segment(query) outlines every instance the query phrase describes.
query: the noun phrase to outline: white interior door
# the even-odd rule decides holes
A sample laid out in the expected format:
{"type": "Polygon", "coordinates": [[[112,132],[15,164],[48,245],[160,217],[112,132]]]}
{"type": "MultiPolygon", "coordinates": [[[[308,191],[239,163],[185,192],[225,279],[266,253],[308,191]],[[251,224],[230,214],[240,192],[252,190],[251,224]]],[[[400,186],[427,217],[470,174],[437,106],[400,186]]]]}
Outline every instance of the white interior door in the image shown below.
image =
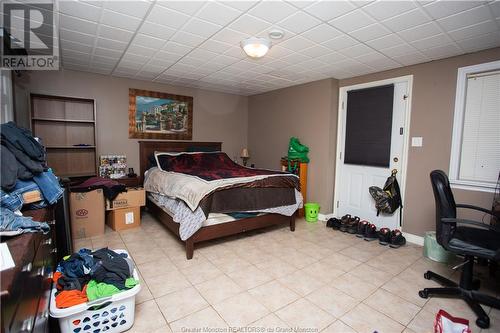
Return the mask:
{"type": "Polygon", "coordinates": [[[409,100],[409,83],[407,79],[390,83],[386,83],[366,88],[347,88],[341,91],[341,113],[339,117],[339,137],[341,141],[338,147],[339,151],[337,164],[334,212],[337,218],[347,214],[361,218],[375,224],[378,228],[385,227],[392,229],[400,228],[399,209],[392,215],[380,214],[378,217],[375,207],[375,203],[368,190],[370,186],[379,186],[381,189],[393,169],[398,170],[397,177],[401,187],[402,195],[404,194],[404,169],[406,160],[405,151],[405,140],[407,141],[405,122],[409,100]],[[370,111],[385,104],[385,111],[381,111],[386,117],[373,116],[370,120],[370,111]],[[360,114],[358,109],[365,109],[363,119],[369,119],[364,121],[359,126],[365,128],[357,128],[360,121],[356,117],[360,114]],[[378,104],[374,96],[378,94],[386,94],[384,102],[378,104]],[[392,116],[391,118],[389,87],[393,86],[392,116]],[[364,89],[373,89],[370,96],[356,93],[364,89]],[[374,126],[384,132],[373,133],[374,126]],[[358,103],[354,103],[355,98],[360,99],[360,97],[365,99],[358,103]],[[374,98],[371,104],[364,101],[374,98]],[[361,139],[357,138],[353,133],[358,133],[361,139]],[[348,99],[350,95],[352,104],[348,99]],[[351,143],[356,140],[360,142],[351,143]]]}

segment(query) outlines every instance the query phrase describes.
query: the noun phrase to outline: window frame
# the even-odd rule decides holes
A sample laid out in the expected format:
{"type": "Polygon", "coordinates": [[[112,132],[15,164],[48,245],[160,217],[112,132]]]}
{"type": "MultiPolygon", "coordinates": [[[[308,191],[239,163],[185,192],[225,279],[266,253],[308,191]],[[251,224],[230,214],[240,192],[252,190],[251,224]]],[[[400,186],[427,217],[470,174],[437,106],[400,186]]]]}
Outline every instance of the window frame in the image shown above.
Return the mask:
{"type": "Polygon", "coordinates": [[[467,80],[467,76],[470,74],[500,70],[500,60],[486,63],[463,67],[458,68],[454,116],[453,124],[452,141],[450,160],[449,177],[451,186],[455,188],[487,192],[495,192],[496,183],[490,183],[478,181],[471,181],[459,179],[460,160],[461,154],[463,130],[465,111],[467,80]]]}

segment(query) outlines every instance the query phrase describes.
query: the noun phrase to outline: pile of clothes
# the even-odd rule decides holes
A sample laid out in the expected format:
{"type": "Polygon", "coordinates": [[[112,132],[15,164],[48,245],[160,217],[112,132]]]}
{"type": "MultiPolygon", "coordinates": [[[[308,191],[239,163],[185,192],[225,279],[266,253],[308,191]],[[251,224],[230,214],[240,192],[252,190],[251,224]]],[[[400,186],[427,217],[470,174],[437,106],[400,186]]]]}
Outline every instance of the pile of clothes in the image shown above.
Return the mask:
{"type": "Polygon", "coordinates": [[[124,290],[132,288],[140,282],[133,277],[134,266],[133,262],[126,253],[117,253],[107,248],[102,248],[93,252],[91,250],[83,248],[76,253],[66,257],[58,264],[56,272],[53,277],[53,281],[56,285],[57,290],[55,300],[57,308],[66,308],[83,303],[105,297],[111,296],[124,290]]]}
{"type": "Polygon", "coordinates": [[[0,235],[11,235],[24,232],[49,231],[49,226],[45,223],[34,222],[31,218],[22,216],[20,209],[24,206],[23,194],[33,191],[39,191],[43,199],[25,208],[32,209],[42,208],[57,202],[64,192],[58,180],[46,163],[46,151],[38,138],[33,137],[30,131],[19,127],[12,121],[1,125],[0,130],[1,140],[0,153],[1,157],[0,166],[1,170],[0,209],[1,214],[0,235]]]}

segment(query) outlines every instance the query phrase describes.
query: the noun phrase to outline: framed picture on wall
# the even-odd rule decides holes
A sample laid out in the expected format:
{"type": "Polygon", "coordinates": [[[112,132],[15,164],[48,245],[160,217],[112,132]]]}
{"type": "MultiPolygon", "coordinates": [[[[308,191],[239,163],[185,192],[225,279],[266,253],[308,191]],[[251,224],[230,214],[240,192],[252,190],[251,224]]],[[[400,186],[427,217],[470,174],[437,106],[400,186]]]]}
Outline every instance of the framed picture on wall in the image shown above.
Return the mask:
{"type": "Polygon", "coordinates": [[[192,140],[193,104],[193,97],[143,90],[133,89],[129,89],[129,138],[154,139],[179,140],[192,140]]]}

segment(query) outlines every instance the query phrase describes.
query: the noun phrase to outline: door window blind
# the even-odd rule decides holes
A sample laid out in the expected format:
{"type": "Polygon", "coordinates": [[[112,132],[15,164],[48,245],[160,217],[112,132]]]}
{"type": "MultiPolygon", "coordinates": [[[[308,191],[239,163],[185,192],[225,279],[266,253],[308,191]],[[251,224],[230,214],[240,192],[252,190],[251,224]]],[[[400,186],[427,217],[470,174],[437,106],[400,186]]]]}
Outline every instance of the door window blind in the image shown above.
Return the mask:
{"type": "Polygon", "coordinates": [[[498,72],[484,73],[467,76],[467,82],[465,108],[463,124],[462,140],[460,160],[459,175],[460,180],[476,181],[496,183],[500,168],[500,73],[498,72]]]}

